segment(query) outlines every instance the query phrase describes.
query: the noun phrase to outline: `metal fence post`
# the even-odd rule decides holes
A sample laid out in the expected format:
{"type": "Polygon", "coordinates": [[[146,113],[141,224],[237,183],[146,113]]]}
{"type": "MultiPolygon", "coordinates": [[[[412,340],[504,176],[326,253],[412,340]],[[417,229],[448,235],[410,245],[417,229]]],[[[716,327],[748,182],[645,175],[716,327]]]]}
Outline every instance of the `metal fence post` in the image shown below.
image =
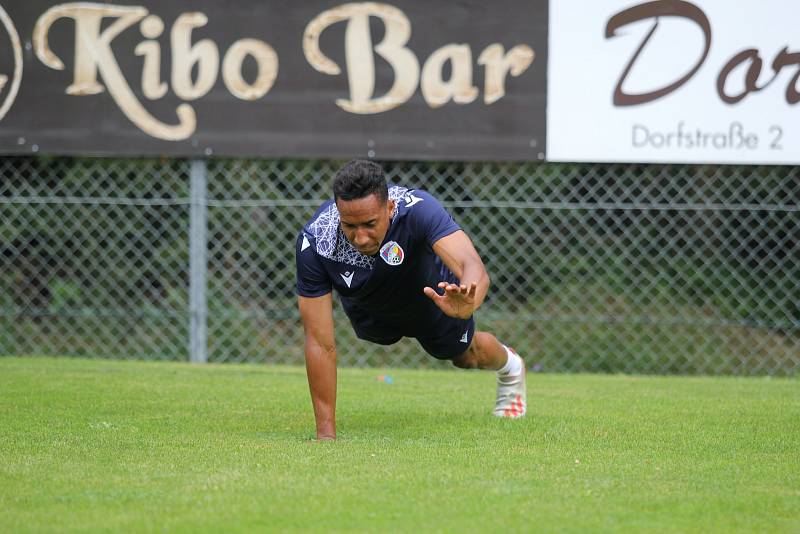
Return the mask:
{"type": "Polygon", "coordinates": [[[206,201],[207,189],[207,171],[206,162],[201,159],[192,160],[190,173],[191,185],[190,246],[190,326],[189,353],[190,361],[196,363],[207,363],[207,205],[206,201]]]}

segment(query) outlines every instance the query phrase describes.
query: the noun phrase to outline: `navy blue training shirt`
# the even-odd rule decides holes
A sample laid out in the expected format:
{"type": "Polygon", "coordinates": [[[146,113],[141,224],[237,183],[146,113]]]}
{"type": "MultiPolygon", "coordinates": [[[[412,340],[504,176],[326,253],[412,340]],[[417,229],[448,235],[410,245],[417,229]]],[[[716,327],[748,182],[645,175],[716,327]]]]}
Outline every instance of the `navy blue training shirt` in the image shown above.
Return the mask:
{"type": "Polygon", "coordinates": [[[420,337],[435,334],[436,321],[445,314],[422,292],[426,286],[436,289],[439,281],[457,282],[456,278],[433,251],[432,246],[436,241],[461,229],[434,197],[422,190],[391,186],[389,190],[389,198],[397,203],[378,255],[370,256],[361,255],[349,242],[340,227],[339,213],[334,200],[326,201],[303,228],[296,242],[297,294],[307,297],[321,296],[336,290],[357,334],[368,332],[396,336],[420,337]]]}

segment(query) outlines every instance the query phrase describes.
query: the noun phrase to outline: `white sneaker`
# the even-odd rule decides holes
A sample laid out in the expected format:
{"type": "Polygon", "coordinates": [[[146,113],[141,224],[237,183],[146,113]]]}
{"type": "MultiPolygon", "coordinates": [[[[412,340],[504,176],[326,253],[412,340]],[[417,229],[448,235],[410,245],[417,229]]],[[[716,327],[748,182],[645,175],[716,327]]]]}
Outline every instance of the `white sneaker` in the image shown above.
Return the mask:
{"type": "MultiPolygon", "coordinates": [[[[495,407],[493,411],[493,415],[498,417],[517,418],[523,417],[526,413],[527,402],[526,399],[526,376],[525,363],[523,359],[522,366],[522,371],[518,376],[497,377],[497,394],[495,407]]],[[[515,354],[517,354],[514,350],[509,348],[515,354]]]]}

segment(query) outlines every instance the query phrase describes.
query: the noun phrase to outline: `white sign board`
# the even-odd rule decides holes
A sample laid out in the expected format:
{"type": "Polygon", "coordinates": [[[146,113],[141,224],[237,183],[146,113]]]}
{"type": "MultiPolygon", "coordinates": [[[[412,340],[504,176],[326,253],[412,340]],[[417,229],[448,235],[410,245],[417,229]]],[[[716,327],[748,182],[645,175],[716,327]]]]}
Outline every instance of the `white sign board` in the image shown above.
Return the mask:
{"type": "Polygon", "coordinates": [[[551,161],[728,163],[800,163],[800,0],[691,0],[634,1],[630,0],[555,0],[550,2],[548,87],[547,158],[551,161]]]}

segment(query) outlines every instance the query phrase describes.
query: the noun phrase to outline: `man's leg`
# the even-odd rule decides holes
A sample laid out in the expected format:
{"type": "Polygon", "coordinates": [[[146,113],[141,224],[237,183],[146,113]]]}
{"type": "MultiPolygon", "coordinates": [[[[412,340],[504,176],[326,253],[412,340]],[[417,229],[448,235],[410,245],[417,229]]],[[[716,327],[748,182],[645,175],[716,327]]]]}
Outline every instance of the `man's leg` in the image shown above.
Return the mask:
{"type": "Polygon", "coordinates": [[[460,368],[473,369],[484,369],[499,370],[507,363],[508,355],[504,346],[499,342],[495,336],[487,332],[476,331],[473,337],[470,345],[466,351],[452,360],[454,365],[460,368]]]}
{"type": "Polygon", "coordinates": [[[489,369],[497,371],[497,395],[495,408],[492,414],[502,417],[518,418],[526,414],[525,363],[516,353],[499,342],[494,335],[487,332],[475,332],[469,348],[463,353],[452,360],[454,365],[461,368],[470,368],[489,369]]]}

